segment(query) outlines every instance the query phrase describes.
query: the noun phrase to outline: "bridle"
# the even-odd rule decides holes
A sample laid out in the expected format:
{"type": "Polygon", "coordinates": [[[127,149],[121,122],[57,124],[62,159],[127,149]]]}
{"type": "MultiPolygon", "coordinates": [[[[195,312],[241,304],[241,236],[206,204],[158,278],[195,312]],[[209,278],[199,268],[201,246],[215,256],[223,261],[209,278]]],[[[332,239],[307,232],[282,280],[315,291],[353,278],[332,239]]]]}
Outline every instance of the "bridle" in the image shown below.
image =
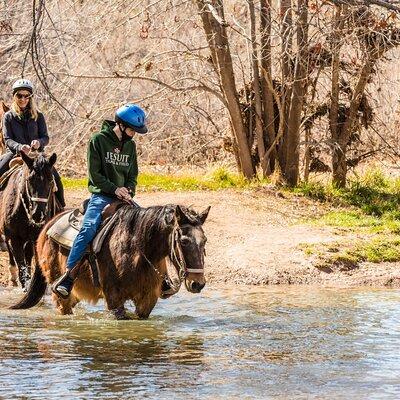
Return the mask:
{"type": "Polygon", "coordinates": [[[31,195],[28,182],[28,179],[25,175],[25,191],[27,199],[27,205],[24,197],[24,191],[20,190],[19,194],[21,202],[26,213],[29,223],[37,227],[42,227],[46,222],[50,206],[51,201],[53,194],[57,189],[57,187],[53,175],[50,184],[49,193],[46,198],[42,197],[35,197],[31,195]],[[45,211],[39,221],[35,221],[33,217],[33,209],[34,203],[46,203],[45,211]]]}
{"type": "Polygon", "coordinates": [[[187,273],[204,274],[204,267],[200,268],[188,268],[184,257],[182,247],[180,241],[181,236],[182,232],[179,226],[175,226],[170,236],[170,258],[173,263],[178,271],[179,276],[182,282],[184,278],[189,274],[187,273]]]}
{"type": "Polygon", "coordinates": [[[173,229],[170,235],[170,249],[169,258],[176,269],[178,274],[179,280],[179,284],[177,285],[169,278],[168,273],[162,274],[158,269],[146,256],[142,250],[140,252],[149,265],[152,267],[155,272],[162,280],[166,280],[171,289],[168,292],[168,294],[174,294],[178,292],[183,281],[185,281],[185,286],[189,291],[188,285],[185,279],[189,273],[204,274],[204,267],[200,268],[188,268],[185,259],[180,241],[181,236],[182,232],[178,224],[173,229]]]}

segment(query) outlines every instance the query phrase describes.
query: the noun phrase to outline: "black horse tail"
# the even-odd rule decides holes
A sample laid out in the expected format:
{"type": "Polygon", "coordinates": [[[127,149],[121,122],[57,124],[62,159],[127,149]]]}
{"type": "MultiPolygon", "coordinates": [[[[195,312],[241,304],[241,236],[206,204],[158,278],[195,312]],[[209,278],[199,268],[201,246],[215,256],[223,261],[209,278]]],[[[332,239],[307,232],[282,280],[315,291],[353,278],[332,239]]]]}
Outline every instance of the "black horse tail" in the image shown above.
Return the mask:
{"type": "Polygon", "coordinates": [[[46,290],[47,284],[46,280],[38,264],[36,262],[34,273],[27,291],[23,298],[16,304],[9,307],[11,309],[27,309],[37,305],[44,295],[46,290]]]}

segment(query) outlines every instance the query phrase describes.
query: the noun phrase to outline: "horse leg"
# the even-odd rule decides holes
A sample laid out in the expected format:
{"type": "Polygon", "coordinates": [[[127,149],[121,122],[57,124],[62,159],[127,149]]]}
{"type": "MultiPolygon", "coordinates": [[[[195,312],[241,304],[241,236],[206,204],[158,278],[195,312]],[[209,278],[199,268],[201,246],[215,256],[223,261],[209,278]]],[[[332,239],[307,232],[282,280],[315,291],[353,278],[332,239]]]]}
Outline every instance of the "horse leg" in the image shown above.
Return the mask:
{"type": "Polygon", "coordinates": [[[24,242],[17,238],[11,238],[10,242],[13,257],[18,267],[19,276],[19,280],[23,289],[24,289],[26,285],[26,281],[30,278],[29,275],[27,266],[25,262],[24,249],[24,242]]]}
{"type": "Polygon", "coordinates": [[[136,307],[135,314],[139,319],[147,319],[156,304],[158,300],[158,295],[157,297],[155,293],[147,293],[146,295],[137,297],[134,299],[135,307],[136,307]]]}
{"type": "Polygon", "coordinates": [[[52,298],[58,312],[62,315],[72,315],[73,313],[73,308],[79,303],[79,299],[72,295],[70,295],[67,299],[63,299],[53,293],[52,298]]]}
{"type": "Polygon", "coordinates": [[[29,278],[31,275],[31,266],[33,255],[33,243],[28,241],[29,242],[25,242],[24,247],[24,255],[25,265],[27,266],[28,274],[29,278]]]}
{"type": "Polygon", "coordinates": [[[18,270],[14,257],[12,253],[12,249],[7,239],[6,241],[7,249],[8,252],[9,262],[10,282],[12,286],[17,287],[18,285],[18,270]]]}
{"type": "Polygon", "coordinates": [[[117,320],[128,320],[132,318],[127,315],[124,305],[125,300],[121,298],[120,292],[116,289],[108,288],[103,287],[103,291],[108,310],[112,313],[117,320]]]}

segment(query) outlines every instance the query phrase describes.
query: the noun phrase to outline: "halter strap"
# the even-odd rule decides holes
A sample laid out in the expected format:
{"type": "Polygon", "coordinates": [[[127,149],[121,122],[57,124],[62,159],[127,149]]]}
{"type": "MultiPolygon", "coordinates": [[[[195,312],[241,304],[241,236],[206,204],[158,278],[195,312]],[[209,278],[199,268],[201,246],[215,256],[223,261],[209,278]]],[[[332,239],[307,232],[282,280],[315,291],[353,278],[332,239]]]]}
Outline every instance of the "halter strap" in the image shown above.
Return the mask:
{"type": "Polygon", "coordinates": [[[40,202],[47,203],[49,200],[49,198],[32,197],[31,198],[30,196],[30,200],[33,202],[40,202]]]}
{"type": "MultiPolygon", "coordinates": [[[[49,205],[53,194],[57,188],[53,175],[50,185],[49,194],[47,198],[37,197],[32,197],[29,190],[28,181],[25,176],[25,190],[28,200],[28,204],[25,203],[25,201],[22,190],[19,191],[20,199],[27,216],[29,223],[37,227],[42,227],[46,223],[47,215],[49,211],[49,205]],[[46,207],[42,217],[38,222],[34,220],[32,211],[33,207],[32,207],[34,202],[39,202],[46,203],[46,207]]],[[[24,178],[22,174],[20,175],[24,178]]]]}
{"type": "Polygon", "coordinates": [[[179,226],[175,226],[171,235],[170,252],[170,257],[173,262],[175,261],[179,268],[179,274],[182,281],[186,277],[188,273],[200,274],[204,274],[204,268],[188,268],[184,257],[182,248],[180,243],[180,239],[181,231],[179,226]]]}

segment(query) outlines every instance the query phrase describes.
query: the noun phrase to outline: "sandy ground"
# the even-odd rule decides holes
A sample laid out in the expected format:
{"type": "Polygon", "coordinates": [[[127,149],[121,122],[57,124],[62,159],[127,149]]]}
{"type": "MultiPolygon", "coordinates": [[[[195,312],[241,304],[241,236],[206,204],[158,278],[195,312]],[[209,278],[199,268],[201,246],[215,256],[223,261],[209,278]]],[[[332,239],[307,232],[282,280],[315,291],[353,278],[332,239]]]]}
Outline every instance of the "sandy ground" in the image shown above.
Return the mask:
{"type": "MultiPolygon", "coordinates": [[[[379,264],[365,263],[350,271],[334,270],[328,273],[315,268],[315,259],[305,255],[299,245],[307,243],[327,243],[336,241],[344,236],[338,236],[338,232],[329,228],[314,227],[304,222],[308,217],[321,215],[327,211],[326,206],[301,197],[286,196],[274,190],[265,189],[257,191],[239,192],[229,190],[214,192],[167,192],[139,193],[136,199],[142,206],[157,205],[172,203],[190,205],[199,211],[211,204],[211,211],[204,227],[207,238],[206,276],[209,282],[222,283],[262,285],[271,284],[315,284],[326,286],[344,287],[353,286],[400,287],[400,263],[383,263],[379,264]]],[[[74,207],[87,196],[87,192],[83,190],[67,192],[67,204],[74,207]]],[[[0,258],[0,284],[7,284],[8,266],[4,252],[0,258]]],[[[349,235],[347,239],[353,239],[349,234],[343,233],[339,235],[349,235]]]]}

